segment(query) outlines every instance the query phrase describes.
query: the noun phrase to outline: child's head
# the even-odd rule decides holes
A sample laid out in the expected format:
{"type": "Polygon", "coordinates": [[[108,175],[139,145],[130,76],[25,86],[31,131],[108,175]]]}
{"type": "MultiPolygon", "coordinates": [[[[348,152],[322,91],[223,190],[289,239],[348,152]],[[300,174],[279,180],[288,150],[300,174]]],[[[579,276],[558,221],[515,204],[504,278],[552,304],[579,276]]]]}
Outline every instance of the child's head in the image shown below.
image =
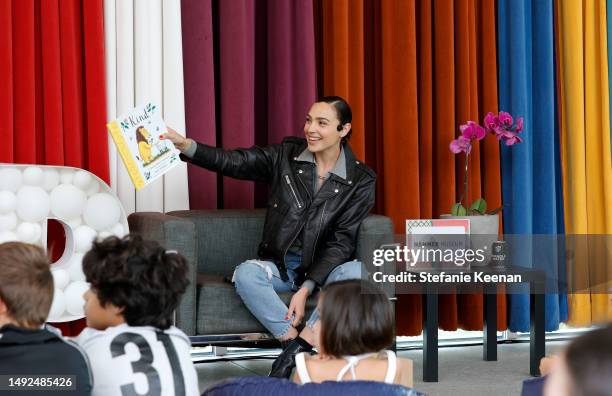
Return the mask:
{"type": "Polygon", "coordinates": [[[91,283],[91,289],[85,295],[85,311],[88,326],[101,330],[125,322],[131,326],[151,326],[165,330],[172,325],[173,315],[188,284],[187,275],[187,263],[184,257],[174,252],[168,252],[154,241],[146,241],[136,235],[129,235],[123,238],[110,237],[102,241],[94,242],[90,251],[83,258],[83,269],[87,282],[91,283]]]}
{"type": "Polygon", "coordinates": [[[0,243],[0,325],[11,324],[26,328],[33,328],[40,327],[46,320],[52,303],[54,290],[53,279],[48,258],[42,248],[34,245],[17,242],[0,243]]]}
{"type": "Polygon", "coordinates": [[[612,394],[612,346],[612,324],[607,327],[591,331],[577,338],[571,342],[564,354],[556,363],[547,379],[544,391],[544,395],[557,396],[571,395],[576,396],[603,396],[612,394]]]}
{"type": "Polygon", "coordinates": [[[320,297],[318,307],[320,318],[320,326],[319,347],[325,354],[337,357],[349,355],[357,355],[370,352],[377,352],[392,345],[395,335],[392,308],[387,296],[372,283],[358,280],[347,280],[331,284],[324,289],[320,297]]]}

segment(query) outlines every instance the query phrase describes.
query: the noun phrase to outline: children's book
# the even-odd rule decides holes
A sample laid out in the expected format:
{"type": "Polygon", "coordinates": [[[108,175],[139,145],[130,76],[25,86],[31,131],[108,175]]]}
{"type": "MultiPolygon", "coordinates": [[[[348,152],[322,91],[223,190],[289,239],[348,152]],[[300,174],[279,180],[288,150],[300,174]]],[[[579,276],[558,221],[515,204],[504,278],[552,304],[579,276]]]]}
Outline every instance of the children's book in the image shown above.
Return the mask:
{"type": "Polygon", "coordinates": [[[179,152],[169,140],[162,140],[158,137],[167,131],[166,126],[161,116],[159,107],[155,103],[150,102],[145,104],[138,106],[106,125],[108,129],[136,189],[141,189],[167,172],[179,163],[179,152]]]}

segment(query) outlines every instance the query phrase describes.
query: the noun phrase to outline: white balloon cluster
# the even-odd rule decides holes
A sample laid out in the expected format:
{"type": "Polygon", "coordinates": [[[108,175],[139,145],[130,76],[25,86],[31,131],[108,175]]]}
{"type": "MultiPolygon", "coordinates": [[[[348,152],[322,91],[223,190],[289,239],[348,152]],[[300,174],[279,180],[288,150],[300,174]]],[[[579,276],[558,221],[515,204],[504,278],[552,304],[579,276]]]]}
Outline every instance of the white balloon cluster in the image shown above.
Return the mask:
{"type": "Polygon", "coordinates": [[[87,171],[65,167],[29,166],[0,166],[0,243],[11,241],[19,241],[45,246],[43,231],[47,218],[56,218],[69,226],[74,244],[74,251],[67,261],[51,266],[55,284],[55,294],[48,321],[82,318],[84,301],[82,296],[89,287],[85,280],[82,268],[82,259],[96,237],[106,237],[112,235],[123,237],[127,232],[127,224],[121,204],[106,184],[87,171]]]}

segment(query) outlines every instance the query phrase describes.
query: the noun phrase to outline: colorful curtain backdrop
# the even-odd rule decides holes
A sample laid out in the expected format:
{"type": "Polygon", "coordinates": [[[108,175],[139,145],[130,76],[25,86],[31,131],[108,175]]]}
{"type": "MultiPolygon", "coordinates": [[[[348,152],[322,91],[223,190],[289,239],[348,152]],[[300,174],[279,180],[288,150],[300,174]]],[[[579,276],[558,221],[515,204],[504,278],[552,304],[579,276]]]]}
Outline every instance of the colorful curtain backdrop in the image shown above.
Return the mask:
{"type": "MultiPolygon", "coordinates": [[[[612,170],[610,140],[610,119],[606,3],[602,0],[579,2],[560,2],[556,4],[558,16],[559,78],[561,113],[561,140],[565,218],[567,234],[587,235],[602,234],[612,234],[612,170]]],[[[610,309],[607,295],[600,290],[596,292],[587,289],[579,293],[569,295],[569,320],[572,325],[583,326],[610,320],[610,309]]],[[[587,284],[590,275],[601,276],[591,272],[601,270],[601,247],[592,245],[590,240],[587,244],[581,243],[568,246],[572,251],[567,263],[573,274],[573,281],[580,284],[587,284]]],[[[604,275],[609,279],[609,273],[604,275]]]]}
{"type": "MultiPolygon", "coordinates": [[[[184,131],[184,103],[181,34],[181,15],[180,0],[104,0],[104,16],[106,60],[106,76],[108,121],[147,101],[154,101],[160,106],[165,123],[179,131],[184,131]]],[[[124,206],[128,214],[137,211],[154,211],[163,212],[189,208],[186,164],[182,163],[143,190],[136,191],[110,137],[109,137],[111,176],[111,185],[124,206]]]]}
{"type": "MultiPolygon", "coordinates": [[[[315,5],[315,20],[317,24],[317,54],[319,93],[343,95],[354,106],[354,132],[351,142],[356,152],[378,173],[377,211],[391,217],[394,221],[396,233],[403,233],[405,219],[434,218],[448,212],[458,197],[462,182],[462,157],[455,157],[449,150],[449,144],[458,134],[458,126],[468,120],[481,121],[487,111],[497,111],[497,86],[495,4],[493,0],[476,2],[465,1],[447,2],[424,1],[316,0],[315,5]]],[[[499,145],[495,139],[489,137],[471,152],[470,199],[485,197],[492,208],[501,205],[501,191],[499,145]]],[[[447,329],[482,329],[482,295],[447,295],[440,298],[440,328],[447,329]]],[[[398,334],[415,335],[421,332],[421,300],[419,295],[400,296],[398,311],[398,334]]],[[[498,302],[499,318],[498,329],[506,329],[505,296],[500,295],[498,302]]]]}
{"type": "MultiPolygon", "coordinates": [[[[0,94],[0,162],[72,166],[89,170],[108,183],[109,175],[105,97],[103,7],[102,0],[62,0],[60,5],[60,0],[2,0],[0,4],[0,81],[4,82],[0,94]]],[[[77,334],[84,325],[84,321],[61,325],[65,335],[77,334]]]]}
{"type": "MultiPolygon", "coordinates": [[[[449,211],[462,185],[461,156],[453,157],[447,145],[458,134],[458,126],[468,120],[481,121],[487,112],[502,109],[525,118],[525,142],[512,148],[501,148],[495,139],[486,138],[471,154],[470,198],[485,197],[492,209],[504,202],[504,232],[510,234],[561,234],[612,233],[609,96],[606,5],[602,0],[588,2],[461,0],[450,2],[402,0],[361,0],[245,1],[182,0],[186,135],[205,143],[228,148],[275,143],[287,135],[301,135],[303,117],[316,95],[336,94],[346,97],[354,109],[352,146],[355,152],[378,172],[376,212],[392,217],[398,235],[404,232],[404,219],[437,217],[449,211]]],[[[210,172],[192,167],[188,171],[191,209],[265,206],[266,187],[222,178],[210,172]]],[[[482,325],[482,298],[478,295],[448,295],[440,298],[440,324],[443,329],[479,329],[482,325]]],[[[498,296],[499,329],[527,330],[528,301],[523,294],[510,294],[507,318],[505,295],[498,296]]],[[[604,316],[606,296],[577,295],[571,297],[570,320],[583,325],[604,316]]],[[[401,296],[399,308],[399,334],[418,334],[421,330],[421,301],[419,296],[401,296]]],[[[546,299],[547,330],[553,330],[568,316],[566,296],[550,294],[546,299]]],[[[583,278],[588,276],[589,249],[567,255],[571,270],[579,263],[585,264],[583,278]]],[[[517,258],[528,267],[541,260],[534,249],[524,249],[517,258]]],[[[559,246],[559,260],[564,260],[564,246],[559,246]]],[[[557,272],[562,278],[566,269],[564,265],[557,272]]]]}
{"type": "MultiPolygon", "coordinates": [[[[524,142],[511,147],[502,147],[502,167],[504,234],[555,235],[563,232],[562,201],[561,185],[556,183],[561,174],[559,156],[558,133],[555,101],[554,10],[552,1],[525,1],[499,0],[498,9],[499,107],[513,115],[524,117],[524,142]]],[[[509,327],[510,331],[529,331],[529,294],[517,294],[514,289],[508,297],[509,327]]],[[[566,320],[566,296],[546,295],[546,331],[557,330],[560,320],[566,320]]],[[[519,249],[512,251],[513,264],[529,267],[544,265],[545,257],[538,257],[539,250],[529,243],[531,238],[524,237],[519,249]]],[[[558,269],[556,258],[550,257],[545,269],[550,276],[556,275],[558,269]]],[[[533,243],[554,245],[554,238],[535,237],[533,243]]]]}
{"type": "MultiPolygon", "coordinates": [[[[313,9],[312,0],[287,1],[281,0],[258,1],[244,0],[213,2],[209,0],[182,0],[182,23],[184,62],[186,135],[198,141],[227,148],[245,147],[278,143],[286,136],[301,136],[305,117],[316,95],[313,9]]],[[[208,171],[189,167],[190,209],[217,208],[245,208],[266,206],[267,187],[218,176],[208,171]]]]}

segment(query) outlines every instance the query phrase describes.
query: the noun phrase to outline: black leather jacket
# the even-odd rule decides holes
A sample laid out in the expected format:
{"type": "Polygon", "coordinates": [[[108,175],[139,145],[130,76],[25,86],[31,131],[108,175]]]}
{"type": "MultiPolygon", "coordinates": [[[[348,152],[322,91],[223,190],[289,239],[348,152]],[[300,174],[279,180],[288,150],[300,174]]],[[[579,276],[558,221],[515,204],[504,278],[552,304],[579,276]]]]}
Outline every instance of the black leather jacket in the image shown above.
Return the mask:
{"type": "MultiPolygon", "coordinates": [[[[269,183],[271,187],[262,240],[258,250],[259,258],[274,259],[282,275],[286,277],[284,257],[303,227],[302,256],[301,267],[306,278],[321,286],[330,272],[337,266],[354,258],[357,233],[360,225],[374,204],[376,175],[369,167],[355,158],[348,144],[344,145],[346,164],[346,179],[333,174],[324,183],[315,195],[312,179],[317,165],[296,159],[306,148],[308,144],[304,138],[288,137],[281,144],[246,149],[226,150],[198,143],[196,151],[191,159],[181,155],[183,160],[230,177],[269,183]]],[[[304,276],[296,282],[301,285],[304,276]]]]}

